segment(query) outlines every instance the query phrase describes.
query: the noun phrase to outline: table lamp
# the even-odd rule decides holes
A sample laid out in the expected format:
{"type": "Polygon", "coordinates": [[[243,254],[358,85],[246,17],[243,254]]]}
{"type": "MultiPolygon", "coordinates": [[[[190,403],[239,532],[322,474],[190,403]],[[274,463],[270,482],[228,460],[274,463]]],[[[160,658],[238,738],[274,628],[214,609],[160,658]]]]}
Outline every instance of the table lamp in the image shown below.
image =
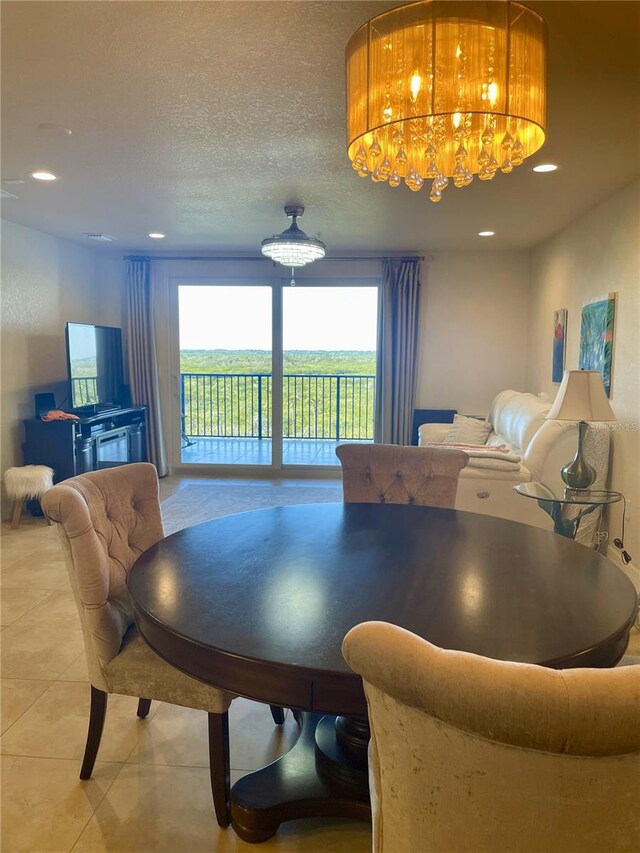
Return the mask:
{"type": "Polygon", "coordinates": [[[581,490],[588,489],[596,479],[596,470],[584,459],[584,443],[589,421],[617,421],[606,396],[600,371],[571,370],[564,372],[563,379],[553,406],[546,417],[550,419],[578,421],[578,446],[575,458],[561,469],[562,480],[569,488],[581,490]]]}

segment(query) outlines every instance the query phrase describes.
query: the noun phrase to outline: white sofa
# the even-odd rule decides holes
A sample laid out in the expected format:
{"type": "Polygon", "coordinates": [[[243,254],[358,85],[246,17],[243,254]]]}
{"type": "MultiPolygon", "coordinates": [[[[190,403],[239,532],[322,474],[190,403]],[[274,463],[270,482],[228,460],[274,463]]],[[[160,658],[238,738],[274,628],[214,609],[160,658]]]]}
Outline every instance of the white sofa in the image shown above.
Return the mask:
{"type": "MultiPolygon", "coordinates": [[[[537,395],[506,389],[498,394],[492,403],[487,419],[493,428],[486,445],[508,445],[522,460],[514,471],[492,470],[473,467],[473,461],[461,472],[455,505],[457,509],[498,516],[552,530],[553,522],[535,500],[514,493],[513,486],[520,482],[535,481],[552,485],[561,483],[560,470],[575,455],[577,444],[577,429],[573,422],[545,420],[553,401],[544,395],[537,395]]],[[[595,467],[598,476],[592,488],[605,488],[608,466],[610,432],[606,429],[591,425],[585,441],[585,457],[595,467]]],[[[596,510],[581,521],[575,540],[593,548],[600,521],[600,511],[596,510]]],[[[451,424],[425,424],[419,427],[419,444],[424,445],[431,442],[443,442],[450,428],[451,424]]]]}

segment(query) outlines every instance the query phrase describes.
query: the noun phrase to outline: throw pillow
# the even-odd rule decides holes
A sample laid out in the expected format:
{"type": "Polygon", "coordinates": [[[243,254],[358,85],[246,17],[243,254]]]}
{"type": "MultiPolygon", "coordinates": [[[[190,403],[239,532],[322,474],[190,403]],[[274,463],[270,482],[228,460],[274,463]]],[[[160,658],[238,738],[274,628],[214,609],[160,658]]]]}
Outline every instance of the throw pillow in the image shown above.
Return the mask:
{"type": "Polygon", "coordinates": [[[462,416],[455,414],[453,424],[444,439],[444,443],[456,444],[479,445],[484,445],[492,430],[491,424],[476,418],[462,416]]]}

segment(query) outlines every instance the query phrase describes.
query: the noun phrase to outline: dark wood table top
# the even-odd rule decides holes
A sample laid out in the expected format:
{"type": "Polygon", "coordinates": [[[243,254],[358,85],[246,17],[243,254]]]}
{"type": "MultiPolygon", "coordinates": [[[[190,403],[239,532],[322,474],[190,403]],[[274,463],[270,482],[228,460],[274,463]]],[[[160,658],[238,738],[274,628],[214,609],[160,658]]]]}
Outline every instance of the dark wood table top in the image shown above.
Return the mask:
{"type": "Polygon", "coordinates": [[[316,711],[359,715],[366,710],[360,679],[349,670],[341,655],[341,642],[350,627],[367,620],[382,620],[398,624],[442,647],[463,650],[498,659],[535,663],[555,667],[614,665],[624,652],[636,609],[634,585],[611,562],[580,544],[541,529],[494,517],[430,507],[340,503],[280,507],[231,515],[187,528],[164,539],[141,556],[130,572],[128,583],[141,633],[159,654],[185,672],[204,681],[262,701],[316,711]]]}

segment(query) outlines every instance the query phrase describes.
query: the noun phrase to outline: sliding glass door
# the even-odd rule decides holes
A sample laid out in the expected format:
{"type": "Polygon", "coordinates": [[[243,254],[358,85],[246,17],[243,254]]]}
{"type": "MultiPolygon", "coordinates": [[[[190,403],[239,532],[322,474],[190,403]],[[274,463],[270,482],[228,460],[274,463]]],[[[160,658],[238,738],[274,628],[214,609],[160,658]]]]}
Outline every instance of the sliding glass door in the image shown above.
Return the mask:
{"type": "Polygon", "coordinates": [[[342,441],[373,441],[378,287],[373,284],[356,286],[323,283],[291,287],[280,282],[272,284],[177,284],[179,387],[174,408],[176,447],[173,461],[187,466],[259,466],[308,468],[339,465],[334,449],[342,441]]]}
{"type": "Polygon", "coordinates": [[[282,297],[283,321],[283,382],[282,389],[283,411],[283,432],[282,457],[283,465],[320,466],[339,465],[334,449],[342,441],[373,441],[378,287],[316,286],[284,287],[282,297]]]}
{"type": "Polygon", "coordinates": [[[272,288],[266,286],[182,285],[178,289],[179,321],[180,395],[180,460],[183,464],[234,465],[272,465],[272,288]]]}

